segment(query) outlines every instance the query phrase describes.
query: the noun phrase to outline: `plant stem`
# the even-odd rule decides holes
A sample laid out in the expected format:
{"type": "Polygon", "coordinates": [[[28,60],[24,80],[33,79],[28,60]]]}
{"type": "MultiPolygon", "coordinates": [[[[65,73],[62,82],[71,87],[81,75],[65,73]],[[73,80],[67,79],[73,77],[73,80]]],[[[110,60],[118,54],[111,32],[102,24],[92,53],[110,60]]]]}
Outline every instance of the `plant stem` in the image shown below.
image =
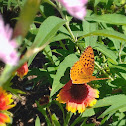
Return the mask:
{"type": "Polygon", "coordinates": [[[43,50],[50,61],[53,65],[55,64],[52,58],[51,56],[50,58],[50,56],[46,50],[44,48],[43,50]]]}
{"type": "Polygon", "coordinates": [[[119,62],[122,63],[121,58],[121,53],[123,48],[122,45],[122,41],[121,43],[119,53],[119,62]]]}
{"type": "Polygon", "coordinates": [[[67,50],[65,46],[61,40],[59,42],[61,46],[64,50],[67,50]]]}
{"type": "Polygon", "coordinates": [[[126,5],[126,1],[125,3],[121,5],[121,6],[115,9],[114,13],[115,13],[121,9],[126,5]]]}
{"type": "Polygon", "coordinates": [[[52,126],[55,126],[52,119],[52,115],[50,110],[48,106],[47,109],[47,110],[49,114],[51,120],[52,126]]]}
{"type": "Polygon", "coordinates": [[[102,73],[113,81],[114,80],[111,76],[107,74],[105,70],[98,64],[95,62],[94,62],[96,66],[100,69],[102,73]]]}
{"type": "Polygon", "coordinates": [[[74,42],[76,42],[77,41],[74,35],[73,36],[73,32],[71,30],[71,28],[70,28],[68,19],[65,17],[62,11],[62,8],[60,4],[61,3],[57,4],[58,6],[56,9],[58,10],[62,18],[67,21],[65,24],[67,29],[70,34],[73,41],[74,42]]]}
{"type": "Polygon", "coordinates": [[[72,38],[73,42],[76,42],[77,41],[74,35],[73,34],[73,33],[70,28],[68,19],[66,23],[65,22],[66,27],[72,38]]]}

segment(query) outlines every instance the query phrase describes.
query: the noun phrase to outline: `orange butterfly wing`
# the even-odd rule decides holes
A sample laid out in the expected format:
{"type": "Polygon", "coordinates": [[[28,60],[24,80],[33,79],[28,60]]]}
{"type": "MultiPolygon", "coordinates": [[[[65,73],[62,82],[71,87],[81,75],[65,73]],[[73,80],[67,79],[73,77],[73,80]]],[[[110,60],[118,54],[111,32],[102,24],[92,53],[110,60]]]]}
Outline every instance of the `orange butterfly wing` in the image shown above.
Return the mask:
{"type": "Polygon", "coordinates": [[[94,54],[93,50],[91,46],[88,46],[82,54],[79,60],[79,61],[76,62],[72,67],[70,71],[70,77],[72,81],[73,84],[80,84],[87,83],[94,80],[98,80],[109,79],[107,78],[97,78],[94,76],[92,76],[94,69],[94,54]]]}
{"type": "Polygon", "coordinates": [[[92,75],[94,70],[94,54],[93,50],[91,46],[88,46],[85,50],[80,57],[79,61],[81,64],[83,68],[84,69],[85,69],[87,77],[88,75],[92,75]]]}

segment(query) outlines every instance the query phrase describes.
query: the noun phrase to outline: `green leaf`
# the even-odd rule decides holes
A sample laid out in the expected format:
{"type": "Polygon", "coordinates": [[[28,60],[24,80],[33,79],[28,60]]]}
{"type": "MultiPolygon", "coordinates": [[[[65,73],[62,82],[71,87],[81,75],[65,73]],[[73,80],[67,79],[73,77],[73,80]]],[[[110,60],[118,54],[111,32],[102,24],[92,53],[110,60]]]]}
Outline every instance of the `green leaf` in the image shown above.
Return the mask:
{"type": "Polygon", "coordinates": [[[84,35],[84,32],[82,31],[72,31],[72,32],[75,37],[79,37],[84,35]]]}
{"type": "Polygon", "coordinates": [[[84,18],[89,21],[94,21],[107,23],[111,24],[122,25],[126,25],[126,19],[125,15],[117,14],[111,14],[97,15],[94,14],[89,17],[84,18]]]}
{"type": "MultiPolygon", "coordinates": [[[[8,0],[8,1],[7,5],[8,3],[7,9],[9,9],[11,5],[11,1],[13,0],[8,0]]],[[[1,2],[1,1],[0,0],[0,2],[1,2]]]]}
{"type": "MultiPolygon", "coordinates": [[[[55,11],[53,5],[55,6],[55,4],[52,2],[49,0],[50,2],[51,3],[52,3],[54,4],[52,4],[51,5],[47,3],[41,4],[40,8],[40,12],[42,15],[41,19],[44,18],[46,18],[52,15],[55,15],[55,11]]],[[[41,1],[44,2],[44,0],[41,1]]]]}
{"type": "Polygon", "coordinates": [[[52,125],[49,118],[48,117],[45,109],[41,107],[39,107],[38,110],[42,113],[45,118],[48,125],[48,126],[52,126],[52,125]]]}
{"type": "Polygon", "coordinates": [[[119,64],[117,65],[112,65],[111,68],[117,68],[121,70],[126,71],[126,64],[119,64]]]}
{"type": "Polygon", "coordinates": [[[94,7],[98,4],[101,0],[95,0],[94,5],[94,7]]]}
{"type": "MultiPolygon", "coordinates": [[[[126,64],[120,64],[118,65],[114,65],[110,66],[111,71],[114,73],[118,74],[118,75],[126,80],[126,64]]],[[[125,81],[124,80],[124,82],[125,82],[125,81]]]]}
{"type": "Polygon", "coordinates": [[[63,119],[65,122],[65,116],[64,109],[62,105],[62,104],[55,100],[53,102],[58,105],[58,106],[61,110],[63,115],[63,119]]]}
{"type": "Polygon", "coordinates": [[[89,117],[95,114],[94,109],[92,108],[88,108],[82,113],[82,117],[89,117]]]}
{"type": "Polygon", "coordinates": [[[101,114],[99,118],[103,117],[113,112],[115,112],[119,110],[121,108],[125,107],[126,105],[126,98],[125,96],[125,100],[123,99],[125,101],[120,102],[122,103],[118,102],[118,104],[114,104],[111,106],[105,111],[101,114]]]}
{"type": "Polygon", "coordinates": [[[52,116],[52,120],[55,125],[56,126],[61,126],[56,115],[55,116],[55,112],[52,116]]]}
{"type": "Polygon", "coordinates": [[[49,45],[47,45],[44,49],[45,52],[43,52],[45,56],[46,55],[48,54],[51,58],[52,57],[52,53],[51,49],[49,45]]]}
{"type": "Polygon", "coordinates": [[[95,48],[100,51],[105,55],[111,59],[116,63],[114,64],[118,64],[117,60],[116,62],[117,57],[115,53],[109,49],[108,48],[108,47],[100,43],[96,43],[96,47],[95,48]]]}
{"type": "Polygon", "coordinates": [[[19,89],[14,89],[10,87],[7,85],[5,86],[7,87],[3,86],[5,90],[6,89],[8,91],[9,91],[14,94],[16,95],[21,94],[27,94],[19,89]]]}
{"type": "Polygon", "coordinates": [[[43,0],[42,2],[44,3],[45,2],[53,6],[53,7],[57,7],[56,6],[51,0],[43,0]]]}
{"type": "Polygon", "coordinates": [[[80,125],[81,126],[96,126],[96,124],[94,123],[86,124],[85,122],[80,125]]]}
{"type": "Polygon", "coordinates": [[[46,42],[50,40],[56,33],[58,30],[65,22],[63,19],[53,16],[51,16],[45,20],[41,25],[37,34],[34,41],[35,43],[37,40],[38,44],[37,45],[38,47],[44,45],[45,43],[46,42]]]}
{"type": "Polygon", "coordinates": [[[71,38],[67,35],[60,33],[59,34],[53,37],[51,41],[52,42],[58,41],[66,39],[70,39],[71,38]]]}
{"type": "Polygon", "coordinates": [[[106,121],[115,113],[112,113],[102,119],[101,121],[101,125],[103,125],[105,122],[106,121]]]}
{"type": "Polygon", "coordinates": [[[60,64],[58,68],[57,72],[54,79],[51,92],[50,96],[53,96],[58,90],[64,86],[65,85],[61,82],[60,81],[61,77],[65,75],[64,74],[66,70],[68,67],[72,67],[72,66],[78,59],[76,55],[75,54],[71,54],[66,57],[65,58],[60,64]]]}
{"type": "MultiPolygon", "coordinates": [[[[33,43],[34,47],[38,47],[49,44],[49,42],[51,42],[52,37],[55,35],[58,30],[65,22],[65,21],[59,18],[54,16],[51,16],[49,17],[43,22],[39,28],[39,30],[37,34],[33,43]]],[[[35,53],[29,60],[28,65],[29,66],[36,55],[35,53]]]]}
{"type": "MultiPolygon", "coordinates": [[[[52,51],[49,45],[47,45],[43,50],[43,54],[49,59],[52,64],[55,64],[55,61],[53,57],[55,56],[53,54],[52,56],[52,51]]],[[[56,60],[57,60],[57,59],[56,58],[56,60]]]]}
{"type": "Polygon", "coordinates": [[[101,2],[103,2],[107,4],[108,2],[108,0],[95,0],[94,7],[101,2]]]}
{"type": "Polygon", "coordinates": [[[125,126],[126,124],[126,119],[120,119],[116,121],[108,125],[111,126],[125,126]]]}
{"type": "MultiPolygon", "coordinates": [[[[120,47],[120,42],[122,42],[118,39],[116,39],[109,37],[108,37],[113,43],[117,51],[119,51],[120,47]]],[[[112,27],[110,27],[105,23],[102,22],[101,25],[105,28],[103,29],[115,31],[112,27]]]]}
{"type": "MultiPolygon", "coordinates": [[[[83,21],[83,35],[97,30],[98,24],[96,23],[90,23],[86,21],[83,21]]],[[[94,47],[97,40],[97,37],[99,36],[88,36],[90,37],[86,37],[85,40],[85,45],[86,47],[90,45],[90,46],[94,47]]]]}
{"type": "Polygon", "coordinates": [[[106,116],[108,114],[114,113],[118,110],[126,106],[126,95],[113,95],[115,96],[110,96],[97,101],[96,105],[93,106],[93,108],[103,107],[106,106],[110,106],[107,110],[103,112],[101,116],[99,118],[106,116]]]}
{"type": "Polygon", "coordinates": [[[65,125],[69,124],[69,122],[73,114],[72,112],[67,112],[66,118],[64,126],[67,126],[65,125]]]}
{"type": "Polygon", "coordinates": [[[36,120],[35,121],[35,126],[41,126],[39,117],[37,116],[36,120]]]}
{"type": "Polygon", "coordinates": [[[70,126],[76,126],[78,122],[79,123],[81,122],[85,119],[84,118],[83,119],[80,115],[78,118],[76,118],[70,126]]]}
{"type": "Polygon", "coordinates": [[[126,88],[125,83],[126,85],[126,80],[122,78],[118,78],[113,81],[111,83],[118,86],[118,87],[123,88],[121,89],[126,91],[125,88],[126,88]]]}
{"type": "Polygon", "coordinates": [[[126,42],[126,36],[123,34],[119,32],[111,30],[96,30],[98,31],[91,32],[87,34],[86,34],[78,39],[78,41],[81,40],[86,37],[90,36],[94,36],[94,35],[98,36],[102,36],[109,37],[120,40],[126,42]]]}
{"type": "Polygon", "coordinates": [[[126,112],[126,106],[121,108],[118,110],[121,112],[126,112]]]}
{"type": "Polygon", "coordinates": [[[117,51],[119,52],[120,47],[120,43],[121,41],[113,38],[109,38],[113,43],[117,51]]]}
{"type": "Polygon", "coordinates": [[[63,26],[62,25],[59,29],[59,31],[68,35],[70,35],[70,34],[67,29],[63,26]]]}
{"type": "Polygon", "coordinates": [[[106,97],[97,101],[97,103],[92,107],[95,108],[101,107],[108,106],[115,104],[120,104],[120,102],[125,102],[126,100],[126,95],[116,95],[112,96],[106,97]],[[117,101],[118,101],[118,102],[117,103],[117,101]]]}

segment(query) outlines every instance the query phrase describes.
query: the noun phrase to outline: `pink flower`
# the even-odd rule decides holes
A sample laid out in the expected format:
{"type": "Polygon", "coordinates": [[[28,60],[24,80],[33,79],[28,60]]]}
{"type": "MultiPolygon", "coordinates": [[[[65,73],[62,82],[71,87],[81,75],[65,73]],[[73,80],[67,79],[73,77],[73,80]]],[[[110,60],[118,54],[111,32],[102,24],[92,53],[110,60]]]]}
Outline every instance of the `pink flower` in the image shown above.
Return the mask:
{"type": "Polygon", "coordinates": [[[0,18],[0,59],[5,63],[11,65],[16,65],[19,58],[18,59],[18,55],[15,49],[16,49],[17,45],[15,40],[11,40],[12,34],[12,29],[8,26],[10,25],[7,25],[5,26],[1,15],[0,18]]]}
{"type": "Polygon", "coordinates": [[[87,4],[88,0],[58,0],[67,10],[69,14],[76,18],[81,19],[79,20],[83,20],[83,19],[86,14],[86,9],[85,5],[87,4]]]}

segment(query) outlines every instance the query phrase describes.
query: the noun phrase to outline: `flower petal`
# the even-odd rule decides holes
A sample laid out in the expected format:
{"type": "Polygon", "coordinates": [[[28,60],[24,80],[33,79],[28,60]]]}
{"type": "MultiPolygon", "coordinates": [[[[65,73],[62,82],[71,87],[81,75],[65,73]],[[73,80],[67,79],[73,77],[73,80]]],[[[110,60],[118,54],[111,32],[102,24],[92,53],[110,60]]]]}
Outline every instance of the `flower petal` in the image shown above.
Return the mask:
{"type": "Polygon", "coordinates": [[[0,17],[0,44],[1,42],[0,46],[1,44],[0,49],[0,59],[5,63],[11,65],[16,65],[18,61],[19,57],[18,59],[18,55],[15,49],[17,46],[16,47],[16,42],[15,40],[11,40],[12,34],[12,30],[9,26],[9,25],[4,26],[4,24],[1,14],[0,17]]]}
{"type": "Polygon", "coordinates": [[[86,5],[88,1],[86,0],[73,0],[75,1],[71,0],[57,0],[65,7],[69,14],[73,15],[72,16],[81,20],[83,20],[83,19],[86,14],[86,10],[85,7],[86,9],[85,5],[86,5]]]}
{"type": "Polygon", "coordinates": [[[67,110],[73,112],[74,114],[77,110],[77,104],[75,103],[71,103],[69,102],[66,107],[67,110]]]}
{"type": "Polygon", "coordinates": [[[98,90],[91,88],[89,85],[85,84],[72,84],[72,83],[71,79],[61,90],[57,96],[57,99],[55,99],[61,103],[66,103],[66,109],[69,111],[73,112],[73,113],[77,111],[77,109],[79,113],[80,113],[84,112],[86,107],[95,105],[97,100],[94,98],[98,98],[99,97],[99,93],[98,90]]]}
{"type": "Polygon", "coordinates": [[[28,71],[28,67],[27,63],[28,62],[24,63],[21,67],[17,69],[17,76],[20,76],[18,77],[23,78],[23,76],[27,75],[28,71]]]}
{"type": "Polygon", "coordinates": [[[85,105],[83,104],[78,104],[77,107],[79,113],[81,113],[85,111],[85,105]]]}
{"type": "Polygon", "coordinates": [[[7,93],[5,90],[4,91],[2,87],[0,87],[0,111],[3,110],[7,110],[15,106],[15,104],[10,104],[13,102],[12,95],[7,93]]]}
{"type": "Polygon", "coordinates": [[[5,124],[6,123],[10,123],[10,118],[7,114],[3,113],[0,113],[0,126],[5,124]]]}

